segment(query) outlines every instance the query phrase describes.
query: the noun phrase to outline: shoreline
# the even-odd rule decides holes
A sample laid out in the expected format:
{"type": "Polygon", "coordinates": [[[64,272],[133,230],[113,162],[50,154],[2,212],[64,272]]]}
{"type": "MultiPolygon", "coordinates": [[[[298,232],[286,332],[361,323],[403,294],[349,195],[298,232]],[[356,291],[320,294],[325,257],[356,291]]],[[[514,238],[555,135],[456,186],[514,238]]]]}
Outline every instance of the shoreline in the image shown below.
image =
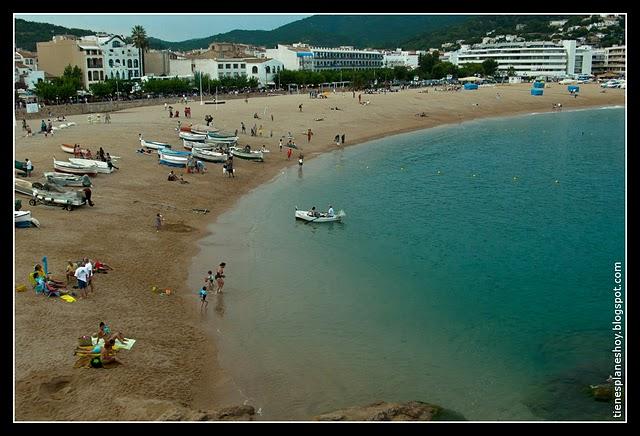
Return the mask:
{"type": "MultiPolygon", "coordinates": [[[[57,272],[64,268],[64,259],[88,255],[118,266],[115,273],[98,278],[97,286],[104,286],[105,291],[75,305],[63,306],[70,314],[32,295],[16,294],[16,419],[103,419],[124,420],[155,419],[174,404],[203,409],[231,405],[220,403],[233,382],[218,365],[215,338],[207,333],[197,318],[195,290],[189,289],[189,266],[199,250],[193,248],[210,233],[220,214],[233,208],[244,195],[263,183],[270,183],[283,168],[297,164],[297,156],[289,163],[278,151],[277,138],[287,131],[293,131],[307,159],[338,149],[330,140],[337,129],[348,134],[345,147],[389,136],[485,118],[525,115],[534,111],[550,112],[551,99],[525,95],[526,86],[511,85],[473,94],[444,92],[424,94],[409,90],[391,95],[366,95],[374,104],[353,110],[354,99],[344,94],[324,101],[309,100],[308,96],[290,95],[272,99],[252,99],[250,105],[238,100],[229,104],[226,112],[195,104],[193,123],[197,123],[209,111],[216,117],[216,124],[231,130],[258,108],[254,102],[271,104],[270,112],[278,115],[275,123],[262,122],[281,130],[271,138],[241,136],[240,144],[250,143],[254,148],[269,142],[270,153],[265,164],[242,161],[235,163],[239,171],[237,180],[221,178],[216,165],[208,163],[209,173],[204,175],[188,175],[191,185],[166,187],[166,166],[159,169],[151,157],[132,154],[139,131],[151,140],[175,142],[175,120],[164,118],[163,108],[153,106],[113,113],[113,124],[122,123],[125,140],[110,133],[91,141],[102,139],[106,150],[123,157],[120,173],[95,179],[96,212],[86,207],[72,213],[33,207],[33,214],[44,224],[33,242],[49,255],[51,269],[57,272]],[[124,359],[133,364],[123,369],[121,376],[133,382],[126,389],[129,405],[125,408],[117,397],[123,394],[101,374],[96,383],[105,389],[109,404],[115,408],[114,417],[91,416],[81,405],[92,397],[91,388],[82,385],[93,378],[90,370],[72,369],[68,356],[77,336],[99,321],[98,316],[133,334],[140,341],[124,359]],[[73,333],[57,344],[62,352],[27,362],[40,346],[50,350],[51,344],[43,338],[29,342],[30,334],[66,319],[73,333]],[[56,373],[64,379],[68,397],[80,406],[81,412],[66,412],[53,395],[34,401],[34,394],[52,383],[56,376],[40,367],[47,364],[56,366],[56,373]],[[307,119],[309,114],[317,114],[335,101],[350,111],[368,111],[352,117],[331,110],[324,118],[341,115],[320,125],[307,119]],[[113,238],[89,242],[80,249],[64,239],[70,237],[91,239],[93,226],[103,226],[113,238]],[[89,224],[53,237],[45,229],[66,229],[68,216],[85,217],[89,224]],[[175,298],[152,295],[148,289],[154,281],[178,291],[175,298]],[[157,235],[149,230],[156,210],[167,217],[167,230],[157,235]],[[415,117],[416,107],[421,108],[432,99],[443,106],[430,108],[428,118],[415,117]],[[312,144],[301,141],[303,128],[311,124],[316,136],[312,144]],[[213,203],[210,216],[180,212],[203,206],[213,203]],[[134,201],[136,210],[150,203],[143,217],[129,215],[134,201]],[[297,109],[299,100],[315,111],[305,111],[301,122],[297,109]],[[118,236],[131,239],[125,254],[117,240],[118,236]],[[488,112],[466,104],[475,100],[490,107],[488,112]],[[494,95],[496,89],[505,94],[496,108],[494,95]],[[131,124],[128,115],[132,113],[145,119],[131,124]],[[168,199],[176,204],[175,209],[161,207],[168,199]],[[163,269],[169,253],[177,260],[163,269]],[[95,215],[101,206],[106,215],[104,219],[95,215]],[[388,129],[395,117],[401,127],[388,129]],[[121,182],[127,172],[131,177],[127,186],[121,182]],[[150,377],[150,383],[136,383],[143,376],[150,377]],[[327,143],[320,143],[320,133],[326,133],[327,143]],[[163,186],[159,191],[152,189],[156,183],[163,186]],[[104,207],[113,200],[114,210],[104,207]],[[32,304],[21,304],[26,296],[32,304]],[[33,321],[37,316],[53,318],[33,321]],[[145,398],[141,392],[147,392],[151,399],[145,398]],[[44,402],[47,412],[41,411],[44,402]]],[[[16,159],[22,159],[26,153],[47,151],[33,159],[37,176],[50,167],[51,151],[59,158],[66,158],[58,147],[61,142],[87,143],[87,135],[80,134],[106,126],[80,126],[83,116],[77,116],[78,126],[58,133],[45,147],[40,144],[41,137],[20,138],[20,126],[16,125],[16,159]]],[[[564,110],[625,105],[625,92],[596,93],[600,90],[586,87],[578,102],[561,92],[551,98],[563,102],[564,110]]],[[[16,286],[42,254],[30,255],[16,250],[16,286]]],[[[35,234],[31,231],[16,231],[16,248],[35,234]]],[[[211,259],[213,266],[221,260],[211,259]]]]}

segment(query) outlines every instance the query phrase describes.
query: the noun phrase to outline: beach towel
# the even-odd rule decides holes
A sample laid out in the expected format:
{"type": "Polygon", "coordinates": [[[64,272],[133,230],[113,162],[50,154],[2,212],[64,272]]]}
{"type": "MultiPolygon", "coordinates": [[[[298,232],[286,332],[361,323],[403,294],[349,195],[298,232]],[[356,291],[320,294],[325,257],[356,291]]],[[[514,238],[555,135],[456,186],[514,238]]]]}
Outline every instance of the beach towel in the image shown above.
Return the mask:
{"type": "MultiPolygon", "coordinates": [[[[118,350],[122,349],[126,350],[130,350],[132,348],[136,341],[135,339],[127,338],[125,338],[127,341],[126,345],[119,341],[121,340],[116,339],[114,346],[114,349],[118,350]]],[[[92,337],[92,342],[95,346],[96,343],[103,346],[104,344],[104,339],[102,338],[97,343],[97,337],[92,337]]]]}
{"type": "Polygon", "coordinates": [[[59,297],[67,302],[71,303],[76,301],[77,300],[73,297],[69,295],[63,295],[59,297]]]}

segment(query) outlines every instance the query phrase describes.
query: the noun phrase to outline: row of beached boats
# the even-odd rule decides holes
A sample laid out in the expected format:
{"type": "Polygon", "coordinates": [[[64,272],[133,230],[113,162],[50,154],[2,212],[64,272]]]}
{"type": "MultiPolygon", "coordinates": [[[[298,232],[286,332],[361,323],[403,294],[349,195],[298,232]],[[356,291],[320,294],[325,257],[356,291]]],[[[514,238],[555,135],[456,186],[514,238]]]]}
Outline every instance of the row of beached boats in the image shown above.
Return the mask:
{"type": "Polygon", "coordinates": [[[44,183],[38,182],[32,182],[27,180],[16,178],[14,181],[16,193],[30,197],[29,204],[33,206],[40,204],[46,204],[59,205],[69,210],[85,205],[87,201],[85,192],[81,189],[74,189],[70,190],[64,189],[65,186],[80,187],[90,187],[90,180],[87,186],[87,176],[72,176],[65,174],[51,172],[45,174],[45,179],[44,183]]]}
{"type": "MultiPolygon", "coordinates": [[[[113,170],[108,163],[100,160],[76,157],[72,158],[68,158],[68,161],[57,160],[54,155],[54,168],[57,172],[74,174],[79,175],[85,175],[94,176],[99,173],[106,174],[111,174],[113,170]]],[[[76,155],[75,154],[74,146],[67,144],[62,144],[61,148],[63,152],[76,155]]],[[[80,149],[82,155],[86,154],[88,150],[84,149],[80,149]]],[[[117,161],[118,156],[111,156],[113,162],[117,161]]]]}

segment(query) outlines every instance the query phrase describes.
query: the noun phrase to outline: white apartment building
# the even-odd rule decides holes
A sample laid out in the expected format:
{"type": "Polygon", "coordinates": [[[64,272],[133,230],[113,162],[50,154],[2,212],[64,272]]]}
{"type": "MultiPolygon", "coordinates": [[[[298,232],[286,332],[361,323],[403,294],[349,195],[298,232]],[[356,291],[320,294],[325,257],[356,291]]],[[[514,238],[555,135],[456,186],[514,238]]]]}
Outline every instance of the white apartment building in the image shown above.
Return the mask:
{"type": "Polygon", "coordinates": [[[576,47],[576,40],[565,40],[560,43],[556,43],[549,41],[516,41],[496,43],[476,44],[469,46],[462,46],[457,52],[449,54],[450,62],[459,65],[471,63],[481,63],[488,59],[495,59],[498,64],[498,73],[505,74],[513,66],[516,76],[543,76],[560,77],[577,74],[591,74],[591,46],[576,47]]]}
{"type": "Polygon", "coordinates": [[[263,87],[274,84],[274,76],[284,69],[284,64],[276,59],[262,58],[231,58],[227,59],[174,59],[170,60],[170,76],[185,76],[189,75],[193,76],[195,72],[200,72],[203,74],[207,74],[213,79],[220,79],[224,77],[238,77],[243,75],[249,78],[253,77],[257,79],[261,87],[263,87]]]}
{"type": "Polygon", "coordinates": [[[337,48],[308,46],[303,44],[286,45],[278,44],[277,49],[266,49],[266,55],[283,63],[288,70],[306,70],[317,71],[335,69],[342,69],[355,70],[379,68],[383,68],[383,54],[376,50],[362,50],[349,46],[342,46],[337,48]]]}
{"type": "Polygon", "coordinates": [[[400,47],[394,51],[383,51],[383,68],[393,68],[397,66],[401,66],[406,67],[409,69],[414,69],[418,67],[418,59],[420,54],[425,54],[425,51],[403,51],[400,47]]]}
{"type": "Polygon", "coordinates": [[[94,37],[85,37],[95,41],[102,51],[103,55],[103,62],[105,73],[105,77],[109,78],[128,79],[139,78],[142,74],[140,50],[131,44],[127,44],[125,40],[120,36],[116,35],[102,35],[94,37]]]}

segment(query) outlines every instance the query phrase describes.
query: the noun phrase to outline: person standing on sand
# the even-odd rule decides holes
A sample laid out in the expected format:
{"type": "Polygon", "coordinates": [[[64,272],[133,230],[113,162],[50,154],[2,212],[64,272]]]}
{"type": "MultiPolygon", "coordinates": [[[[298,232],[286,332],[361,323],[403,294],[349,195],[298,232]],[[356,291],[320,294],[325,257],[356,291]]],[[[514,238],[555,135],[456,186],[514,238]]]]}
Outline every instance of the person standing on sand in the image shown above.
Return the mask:
{"type": "Polygon", "coordinates": [[[292,148],[288,148],[287,153],[287,160],[290,160],[292,153],[292,148]]]}
{"type": "Polygon", "coordinates": [[[345,142],[345,134],[342,134],[341,138],[342,142],[343,146],[345,142]]]}
{"type": "Polygon", "coordinates": [[[283,138],[281,137],[279,141],[279,149],[281,153],[283,146],[283,138]]]}
{"type": "Polygon", "coordinates": [[[311,138],[313,134],[313,133],[310,128],[309,128],[307,132],[308,142],[310,142],[311,138]]]}
{"type": "Polygon", "coordinates": [[[217,282],[218,287],[216,293],[222,293],[222,289],[224,285],[224,280],[225,276],[224,271],[226,264],[225,262],[221,262],[218,269],[216,272],[215,278],[217,282]]]}
{"type": "Polygon", "coordinates": [[[363,95],[359,94],[358,97],[359,103],[360,105],[362,101],[361,100],[361,96],[363,95]]]}
{"type": "Polygon", "coordinates": [[[271,114],[271,119],[272,123],[274,120],[274,116],[275,115],[271,114]]]}
{"type": "Polygon", "coordinates": [[[156,233],[157,231],[158,233],[160,229],[164,220],[164,217],[159,213],[157,213],[155,220],[156,233]]]}
{"type": "Polygon", "coordinates": [[[92,192],[90,188],[89,187],[85,187],[83,190],[86,200],[91,207],[95,206],[91,198],[92,194],[92,192]]]}
{"type": "Polygon", "coordinates": [[[241,132],[244,134],[246,134],[246,128],[244,122],[241,122],[241,132]]]}
{"type": "Polygon", "coordinates": [[[25,168],[26,176],[30,178],[33,168],[32,162],[27,158],[25,160],[25,168]]]}
{"type": "Polygon", "coordinates": [[[299,106],[299,111],[302,112],[302,108],[303,106],[301,103],[299,106]]]}

